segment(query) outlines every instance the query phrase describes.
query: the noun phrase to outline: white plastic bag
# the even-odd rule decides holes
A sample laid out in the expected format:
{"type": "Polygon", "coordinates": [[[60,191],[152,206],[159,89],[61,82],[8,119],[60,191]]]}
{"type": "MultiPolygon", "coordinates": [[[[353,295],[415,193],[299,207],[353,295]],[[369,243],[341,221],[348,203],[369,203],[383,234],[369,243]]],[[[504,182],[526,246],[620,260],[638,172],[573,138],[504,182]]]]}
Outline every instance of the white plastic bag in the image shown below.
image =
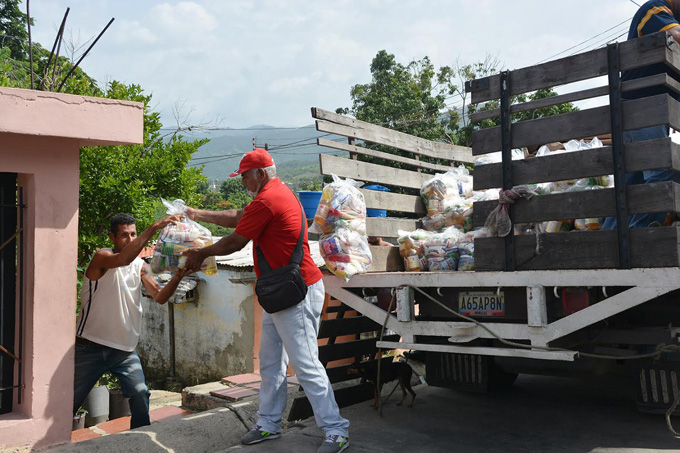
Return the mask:
{"type": "MultiPolygon", "coordinates": [[[[178,199],[171,202],[162,199],[163,204],[167,207],[167,215],[184,215],[182,221],[176,225],[171,223],[164,227],[155,246],[151,264],[152,273],[161,273],[165,271],[174,271],[184,266],[185,258],[178,256],[181,252],[190,248],[208,246],[213,244],[212,235],[208,229],[186,217],[186,207],[183,200],[178,199]]],[[[201,266],[201,271],[209,275],[215,275],[217,272],[215,256],[206,259],[201,266]]]]}
{"type": "Polygon", "coordinates": [[[310,232],[322,235],[319,241],[320,252],[329,270],[339,277],[348,280],[355,274],[367,272],[372,263],[372,257],[366,235],[366,209],[364,195],[357,188],[362,184],[350,179],[343,180],[333,174],[333,183],[327,185],[323,190],[310,232]]]}

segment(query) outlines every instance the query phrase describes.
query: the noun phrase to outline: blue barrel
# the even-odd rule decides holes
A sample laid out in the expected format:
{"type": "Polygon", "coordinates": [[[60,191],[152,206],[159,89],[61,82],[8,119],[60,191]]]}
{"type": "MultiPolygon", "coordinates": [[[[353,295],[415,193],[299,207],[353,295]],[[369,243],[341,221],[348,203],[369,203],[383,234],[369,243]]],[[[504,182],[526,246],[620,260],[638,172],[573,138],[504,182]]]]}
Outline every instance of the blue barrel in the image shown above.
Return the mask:
{"type": "MultiPolygon", "coordinates": [[[[366,211],[368,217],[386,217],[386,210],[374,209],[368,209],[368,207],[366,211]]],[[[384,186],[378,185],[369,185],[361,187],[364,189],[379,191],[384,192],[389,192],[390,190],[384,186]]]]}
{"type": "Polygon", "coordinates": [[[310,219],[314,218],[322,193],[321,191],[298,191],[299,199],[302,205],[305,212],[307,218],[310,219]]]}

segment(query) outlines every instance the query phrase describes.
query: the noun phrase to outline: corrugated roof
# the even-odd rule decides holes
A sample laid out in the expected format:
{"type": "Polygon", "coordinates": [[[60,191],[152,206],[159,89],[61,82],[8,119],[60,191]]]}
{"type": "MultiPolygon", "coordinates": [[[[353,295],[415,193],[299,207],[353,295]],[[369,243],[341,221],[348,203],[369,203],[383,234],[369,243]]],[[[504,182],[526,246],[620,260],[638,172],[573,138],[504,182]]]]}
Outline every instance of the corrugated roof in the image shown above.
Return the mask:
{"type": "MultiPolygon", "coordinates": [[[[248,268],[254,266],[252,251],[252,242],[249,242],[243,249],[226,256],[217,256],[216,259],[218,265],[236,268],[248,268]]],[[[325,266],[325,263],[320,254],[318,241],[309,241],[310,251],[315,264],[319,267],[325,266]]],[[[212,239],[216,242],[221,238],[215,238],[212,239]]]]}

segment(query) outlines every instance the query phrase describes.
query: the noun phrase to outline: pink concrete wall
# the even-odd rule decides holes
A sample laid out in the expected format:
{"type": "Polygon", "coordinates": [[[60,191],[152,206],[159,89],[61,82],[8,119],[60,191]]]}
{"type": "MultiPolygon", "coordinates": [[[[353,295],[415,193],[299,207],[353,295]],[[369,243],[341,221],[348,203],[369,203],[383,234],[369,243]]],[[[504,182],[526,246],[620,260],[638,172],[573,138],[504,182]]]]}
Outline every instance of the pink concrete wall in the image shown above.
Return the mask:
{"type": "Polygon", "coordinates": [[[20,89],[0,88],[0,103],[2,115],[0,119],[0,133],[16,133],[43,136],[70,138],[86,141],[88,145],[107,145],[141,143],[143,138],[143,129],[140,124],[144,106],[139,103],[101,98],[97,98],[20,89]]]}
{"type": "Polygon", "coordinates": [[[79,149],[75,141],[13,135],[0,135],[0,146],[2,158],[1,171],[21,173],[20,183],[23,188],[27,207],[25,211],[26,245],[24,287],[25,292],[23,371],[26,388],[23,392],[22,405],[15,405],[15,412],[0,417],[0,445],[48,445],[69,440],[72,416],[73,386],[73,342],[75,335],[77,245],[79,164],[79,149]]]}
{"type": "Polygon", "coordinates": [[[0,416],[0,446],[28,446],[41,447],[70,441],[72,419],[75,322],[76,306],[79,167],[79,147],[96,144],[138,143],[142,139],[143,113],[142,104],[48,93],[0,88],[0,172],[19,173],[19,185],[24,188],[25,205],[24,316],[23,384],[22,403],[14,405],[14,412],[0,416]]]}

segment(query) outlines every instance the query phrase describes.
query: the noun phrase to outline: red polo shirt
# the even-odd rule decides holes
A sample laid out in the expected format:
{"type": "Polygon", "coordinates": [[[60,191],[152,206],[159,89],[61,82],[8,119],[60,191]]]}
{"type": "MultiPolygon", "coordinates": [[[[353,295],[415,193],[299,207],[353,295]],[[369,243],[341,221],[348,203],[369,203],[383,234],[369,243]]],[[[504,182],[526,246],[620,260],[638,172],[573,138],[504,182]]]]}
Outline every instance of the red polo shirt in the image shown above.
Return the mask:
{"type": "MultiPolygon", "coordinates": [[[[294,194],[279,178],[275,178],[266,184],[252,202],[244,208],[244,213],[234,232],[253,240],[253,253],[256,275],[261,276],[255,246],[259,245],[270,267],[274,269],[288,265],[299,236],[303,213],[300,204],[294,194]]],[[[301,265],[302,275],[307,285],[312,285],[321,279],[322,275],[311,257],[308,240],[307,224],[305,220],[305,230],[303,240],[304,256],[301,265]]]]}

